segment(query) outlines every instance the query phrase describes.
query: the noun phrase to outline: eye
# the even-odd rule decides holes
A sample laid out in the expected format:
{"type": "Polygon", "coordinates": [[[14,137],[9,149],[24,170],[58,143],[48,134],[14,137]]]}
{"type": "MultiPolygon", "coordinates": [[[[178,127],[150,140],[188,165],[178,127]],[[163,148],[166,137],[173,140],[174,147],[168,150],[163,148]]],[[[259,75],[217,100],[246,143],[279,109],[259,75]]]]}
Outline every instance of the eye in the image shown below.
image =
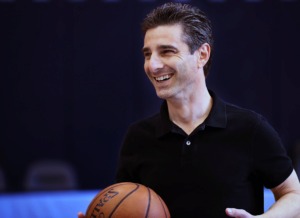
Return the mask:
{"type": "Polygon", "coordinates": [[[163,56],[164,55],[173,54],[176,52],[174,50],[170,49],[166,49],[162,51],[163,56]]]}
{"type": "Polygon", "coordinates": [[[163,53],[172,53],[174,51],[170,50],[164,50],[163,53]]]}
{"type": "Polygon", "coordinates": [[[151,55],[151,53],[149,52],[144,52],[143,54],[145,59],[148,59],[146,60],[150,59],[151,55]]]}

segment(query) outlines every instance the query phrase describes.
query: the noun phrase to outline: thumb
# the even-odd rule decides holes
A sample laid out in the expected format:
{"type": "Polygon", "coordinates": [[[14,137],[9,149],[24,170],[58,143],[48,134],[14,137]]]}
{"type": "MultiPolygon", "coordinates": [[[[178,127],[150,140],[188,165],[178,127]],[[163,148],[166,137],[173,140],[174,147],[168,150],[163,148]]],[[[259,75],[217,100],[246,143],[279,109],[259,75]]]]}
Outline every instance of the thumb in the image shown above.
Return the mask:
{"type": "Polygon", "coordinates": [[[226,208],[225,213],[226,211],[226,213],[229,217],[242,218],[250,218],[253,216],[247,212],[246,211],[242,209],[230,208],[226,208]]]}
{"type": "Polygon", "coordinates": [[[85,218],[84,214],[82,212],[78,212],[78,218],[85,218]]]}

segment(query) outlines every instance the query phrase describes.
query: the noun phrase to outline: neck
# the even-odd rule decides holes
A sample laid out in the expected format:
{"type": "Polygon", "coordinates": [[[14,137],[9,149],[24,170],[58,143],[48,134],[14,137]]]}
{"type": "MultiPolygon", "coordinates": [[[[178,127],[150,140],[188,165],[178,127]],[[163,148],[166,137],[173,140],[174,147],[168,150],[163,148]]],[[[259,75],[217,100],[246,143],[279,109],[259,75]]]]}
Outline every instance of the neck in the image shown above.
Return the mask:
{"type": "Polygon", "coordinates": [[[169,114],[171,120],[177,125],[185,131],[188,135],[197,127],[204,122],[204,121],[208,116],[212,106],[212,99],[206,87],[202,90],[199,90],[190,96],[183,99],[172,100],[168,99],[167,101],[169,114]]]}

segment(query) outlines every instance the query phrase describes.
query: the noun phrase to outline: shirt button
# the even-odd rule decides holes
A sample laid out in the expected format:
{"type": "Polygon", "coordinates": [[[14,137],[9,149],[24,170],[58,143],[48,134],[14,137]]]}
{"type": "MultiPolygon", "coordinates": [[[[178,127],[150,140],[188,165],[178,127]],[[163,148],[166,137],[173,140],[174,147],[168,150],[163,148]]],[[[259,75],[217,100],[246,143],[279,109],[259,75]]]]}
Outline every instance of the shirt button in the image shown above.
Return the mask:
{"type": "Polygon", "coordinates": [[[187,140],[186,143],[187,146],[191,145],[191,141],[187,140]]]}

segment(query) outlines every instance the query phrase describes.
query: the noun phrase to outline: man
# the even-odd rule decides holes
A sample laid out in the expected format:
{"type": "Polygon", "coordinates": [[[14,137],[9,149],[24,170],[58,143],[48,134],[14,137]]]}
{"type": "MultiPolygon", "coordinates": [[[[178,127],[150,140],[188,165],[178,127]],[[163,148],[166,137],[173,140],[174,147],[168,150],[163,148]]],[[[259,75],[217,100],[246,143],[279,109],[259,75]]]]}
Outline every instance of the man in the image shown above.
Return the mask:
{"type": "MultiPolygon", "coordinates": [[[[210,22],[203,12],[192,6],[173,3],[167,3],[153,10],[145,19],[143,23],[144,39],[143,53],[145,58],[144,69],[158,96],[164,100],[160,112],[154,116],[136,123],[129,128],[121,152],[120,161],[117,177],[117,182],[123,182],[128,181],[141,183],[155,190],[165,201],[170,211],[172,218],[209,218],[232,217],[241,218],[260,217],[285,218],[300,217],[300,185],[290,160],[287,156],[277,134],[262,116],[256,113],[227,103],[218,98],[216,94],[207,88],[205,79],[209,70],[213,42],[210,22]],[[275,203],[267,212],[263,213],[263,190],[264,186],[271,189],[276,199],[275,203]]],[[[79,213],[80,218],[85,217],[79,213]]]]}

